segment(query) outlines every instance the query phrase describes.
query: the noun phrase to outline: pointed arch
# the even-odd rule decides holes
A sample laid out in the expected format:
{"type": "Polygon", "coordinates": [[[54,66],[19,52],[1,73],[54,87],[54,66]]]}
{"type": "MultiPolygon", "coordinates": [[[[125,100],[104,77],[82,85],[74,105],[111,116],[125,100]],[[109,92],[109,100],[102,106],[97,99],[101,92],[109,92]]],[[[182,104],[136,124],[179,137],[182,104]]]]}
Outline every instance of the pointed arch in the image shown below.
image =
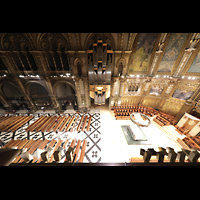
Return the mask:
{"type": "Polygon", "coordinates": [[[91,44],[96,43],[98,39],[104,40],[102,41],[106,43],[107,43],[113,51],[114,48],[115,50],[115,44],[114,39],[111,33],[89,33],[85,40],[84,47],[86,50],[90,50],[89,49],[91,45],[91,44]]]}
{"type": "Polygon", "coordinates": [[[117,75],[121,76],[123,74],[123,70],[126,66],[126,60],[124,58],[120,58],[117,62],[116,66],[117,68],[117,75]]]}
{"type": "Polygon", "coordinates": [[[54,51],[61,50],[68,50],[69,47],[67,39],[60,33],[39,33],[37,37],[36,43],[37,45],[37,49],[42,50],[48,50],[46,51],[52,50],[56,50],[54,51]]]}
{"type": "Polygon", "coordinates": [[[79,77],[81,77],[83,72],[82,67],[82,65],[83,67],[82,62],[80,58],[76,58],[74,61],[74,66],[77,71],[78,78],[79,77]]]}

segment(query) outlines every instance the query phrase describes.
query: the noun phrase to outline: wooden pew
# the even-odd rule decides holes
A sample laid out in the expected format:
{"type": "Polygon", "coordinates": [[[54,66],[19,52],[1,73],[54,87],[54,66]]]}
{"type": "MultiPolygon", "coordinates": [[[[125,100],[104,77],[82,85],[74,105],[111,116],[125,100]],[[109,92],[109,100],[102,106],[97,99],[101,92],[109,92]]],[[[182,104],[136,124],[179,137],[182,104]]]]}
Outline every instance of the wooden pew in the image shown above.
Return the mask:
{"type": "Polygon", "coordinates": [[[48,116],[45,116],[43,120],[36,126],[38,127],[35,127],[35,131],[37,132],[41,130],[41,129],[44,124],[49,118],[48,116]]]}
{"type": "MultiPolygon", "coordinates": [[[[33,154],[34,152],[39,146],[43,141],[44,140],[37,139],[39,140],[35,140],[35,142],[33,144],[26,152],[30,153],[28,154],[33,154]]],[[[17,162],[20,163],[24,162],[24,160],[25,159],[21,158],[22,159],[17,162]]]]}
{"type": "Polygon", "coordinates": [[[84,117],[84,115],[82,115],[81,119],[78,125],[77,130],[78,132],[80,129],[80,127],[84,117]]]}
{"type": "Polygon", "coordinates": [[[72,116],[71,120],[70,121],[65,130],[66,132],[70,129],[71,125],[73,122],[75,118],[75,116],[72,116]]]}
{"type": "Polygon", "coordinates": [[[86,144],[87,144],[87,140],[84,140],[82,147],[81,153],[79,158],[79,162],[83,162],[85,154],[86,144]]]}
{"type": "Polygon", "coordinates": [[[15,140],[11,139],[8,143],[4,145],[1,149],[10,148],[14,146],[16,146],[17,143],[21,141],[19,140],[15,140]]]}
{"type": "Polygon", "coordinates": [[[77,145],[76,145],[76,148],[73,156],[73,159],[75,163],[77,161],[77,158],[78,158],[78,153],[79,153],[80,147],[81,146],[81,140],[78,140],[77,145]],[[75,157],[75,160],[74,160],[74,157],[75,157]],[[76,156],[76,157],[75,157],[76,156]]]}
{"type": "Polygon", "coordinates": [[[46,128],[46,127],[48,124],[52,119],[52,117],[50,115],[48,118],[43,124],[40,128],[39,131],[41,130],[43,133],[44,131],[46,128]]]}
{"type": "Polygon", "coordinates": [[[75,126],[77,121],[79,118],[79,116],[77,116],[75,120],[71,129],[70,128],[70,132],[72,132],[75,126]]]}
{"type": "MultiPolygon", "coordinates": [[[[46,149],[49,147],[53,147],[57,141],[54,139],[52,140],[51,141],[48,145],[46,149]]],[[[42,160],[41,155],[40,157],[36,162],[36,163],[40,163],[42,160]]]]}
{"type": "Polygon", "coordinates": [[[54,132],[58,131],[57,130],[61,125],[66,118],[66,116],[62,116],[59,120],[57,124],[53,129],[54,132]]]}
{"type": "MultiPolygon", "coordinates": [[[[38,148],[38,149],[43,150],[45,147],[49,142],[50,141],[45,139],[40,145],[38,148]]],[[[34,156],[32,163],[35,163],[37,160],[36,156],[35,158],[34,156]]]]}
{"type": "MultiPolygon", "coordinates": [[[[35,141],[36,140],[29,140],[28,144],[27,142],[26,145],[23,147],[29,149],[33,144],[35,141]]],[[[21,158],[22,160],[21,156],[17,156],[13,162],[11,163],[18,163],[18,160],[19,162],[21,158]]]]}
{"type": "Polygon", "coordinates": [[[57,150],[59,146],[62,146],[60,145],[64,142],[60,139],[59,139],[56,145],[53,150],[53,152],[51,156],[48,161],[48,163],[49,163],[53,162],[54,158],[53,153],[57,150]]]}
{"type": "Polygon", "coordinates": [[[84,133],[85,129],[85,128],[88,116],[86,115],[83,123],[82,130],[84,133]]]}
{"type": "Polygon", "coordinates": [[[45,126],[42,126],[44,127],[40,130],[43,132],[45,132],[45,131],[52,123],[52,122],[56,121],[54,119],[54,117],[51,117],[48,122],[48,124],[47,122],[45,126]]]}
{"type": "Polygon", "coordinates": [[[64,121],[62,125],[59,129],[60,132],[61,130],[61,132],[65,130],[65,127],[71,117],[72,116],[68,116],[66,120],[64,121]]]}
{"type": "MultiPolygon", "coordinates": [[[[75,140],[73,139],[70,145],[71,148],[74,148],[75,144],[75,140]]],[[[67,161],[67,158],[65,156],[65,161],[67,161]]]]}
{"type": "Polygon", "coordinates": [[[7,130],[7,126],[13,122],[13,120],[17,119],[17,116],[13,116],[15,117],[9,117],[5,122],[0,125],[0,131],[4,131],[6,127],[7,130]]]}
{"type": "Polygon", "coordinates": [[[14,132],[15,131],[25,124],[33,118],[33,116],[28,116],[30,117],[27,117],[20,122],[15,125],[16,126],[11,127],[8,131],[10,131],[14,132]]]}
{"type": "Polygon", "coordinates": [[[6,143],[1,149],[8,148],[10,147],[15,140],[13,139],[12,139],[6,143]]]}
{"type": "Polygon", "coordinates": [[[21,117],[16,116],[18,117],[14,119],[16,120],[14,120],[6,126],[3,130],[9,132],[10,129],[14,126],[15,126],[26,118],[25,116],[19,116],[21,117]]]}
{"type": "Polygon", "coordinates": [[[56,125],[59,121],[62,116],[58,116],[60,117],[56,117],[52,123],[47,129],[47,132],[50,132],[56,125]],[[57,119],[58,122],[56,122],[57,119]]]}
{"type": "Polygon", "coordinates": [[[31,124],[31,125],[24,130],[28,131],[26,132],[31,131],[31,133],[40,122],[41,121],[44,119],[44,116],[41,116],[41,117],[31,124]]]}
{"type": "Polygon", "coordinates": [[[86,132],[87,131],[88,133],[89,130],[92,117],[91,114],[88,121],[86,132]]]}

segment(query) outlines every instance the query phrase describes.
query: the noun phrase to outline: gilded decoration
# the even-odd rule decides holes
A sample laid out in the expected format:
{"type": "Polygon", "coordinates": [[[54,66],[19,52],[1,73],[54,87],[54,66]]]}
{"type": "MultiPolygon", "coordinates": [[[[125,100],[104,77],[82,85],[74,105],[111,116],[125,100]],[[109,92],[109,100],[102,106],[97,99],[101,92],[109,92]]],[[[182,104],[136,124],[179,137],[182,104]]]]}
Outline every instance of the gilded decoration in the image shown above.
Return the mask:
{"type": "Polygon", "coordinates": [[[165,112],[175,115],[176,115],[184,104],[184,101],[180,100],[177,99],[177,100],[170,98],[166,100],[162,108],[160,109],[163,110],[165,112]]]}

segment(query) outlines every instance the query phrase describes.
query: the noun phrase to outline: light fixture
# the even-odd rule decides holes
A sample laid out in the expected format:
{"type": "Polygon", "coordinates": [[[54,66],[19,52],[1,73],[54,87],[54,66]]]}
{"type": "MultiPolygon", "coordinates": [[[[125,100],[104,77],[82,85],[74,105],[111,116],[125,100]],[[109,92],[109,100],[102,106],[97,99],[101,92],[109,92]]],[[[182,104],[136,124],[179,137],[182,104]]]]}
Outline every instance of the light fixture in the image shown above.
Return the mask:
{"type": "Polygon", "coordinates": [[[181,77],[184,78],[184,76],[181,77]]]}
{"type": "Polygon", "coordinates": [[[191,77],[188,77],[188,79],[191,79],[191,77]]]}
{"type": "Polygon", "coordinates": [[[101,86],[97,86],[99,87],[96,87],[99,91],[103,89],[103,87],[101,86]]]}
{"type": "Polygon", "coordinates": [[[139,77],[139,75],[136,76],[139,77]]]}
{"type": "Polygon", "coordinates": [[[192,77],[193,81],[195,78],[196,77],[192,77]]]}

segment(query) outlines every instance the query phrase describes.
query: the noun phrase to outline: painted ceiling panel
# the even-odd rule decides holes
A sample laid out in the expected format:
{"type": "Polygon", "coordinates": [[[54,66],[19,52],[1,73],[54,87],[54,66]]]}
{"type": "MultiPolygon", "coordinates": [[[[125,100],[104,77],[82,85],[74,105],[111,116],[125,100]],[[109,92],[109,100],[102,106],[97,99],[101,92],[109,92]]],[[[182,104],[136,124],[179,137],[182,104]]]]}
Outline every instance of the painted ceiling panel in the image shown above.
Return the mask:
{"type": "Polygon", "coordinates": [[[142,71],[147,71],[148,69],[150,59],[155,42],[156,41],[157,33],[141,33],[139,36],[136,52],[135,52],[130,61],[129,74],[133,73],[131,72],[142,71]]]}
{"type": "Polygon", "coordinates": [[[189,69],[188,72],[191,73],[200,73],[200,52],[199,52],[196,57],[189,69]]]}
{"type": "Polygon", "coordinates": [[[183,45],[185,41],[188,34],[189,33],[172,33],[170,37],[170,39],[163,57],[159,67],[158,72],[171,72],[172,69],[178,56],[183,45]]]}

